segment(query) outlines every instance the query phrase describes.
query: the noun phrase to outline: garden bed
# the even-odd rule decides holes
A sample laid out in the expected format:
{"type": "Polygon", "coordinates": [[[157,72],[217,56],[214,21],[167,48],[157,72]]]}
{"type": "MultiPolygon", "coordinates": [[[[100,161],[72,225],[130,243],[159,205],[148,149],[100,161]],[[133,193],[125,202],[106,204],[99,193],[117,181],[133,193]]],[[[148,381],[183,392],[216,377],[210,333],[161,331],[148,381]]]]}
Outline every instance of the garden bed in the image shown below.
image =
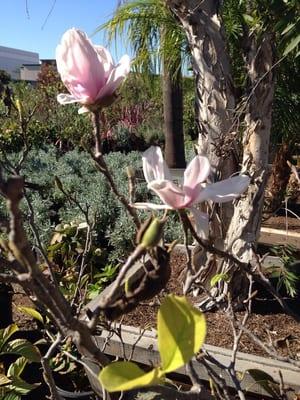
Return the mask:
{"type": "MultiPolygon", "coordinates": [[[[270,336],[277,346],[278,354],[285,355],[291,354],[294,357],[300,359],[300,324],[296,322],[293,318],[275,310],[269,314],[271,300],[254,301],[253,313],[250,317],[247,327],[255,334],[263,340],[267,342],[270,336]]],[[[164,292],[153,299],[139,304],[137,308],[123,316],[121,322],[125,325],[144,328],[156,327],[156,316],[159,306],[160,299],[167,293],[172,293],[182,295],[182,288],[178,279],[184,267],[185,261],[185,255],[174,251],[171,257],[171,267],[172,273],[164,292]]],[[[206,343],[211,345],[218,346],[230,349],[232,345],[232,329],[226,315],[220,310],[215,312],[206,312],[207,326],[207,332],[206,343]]],[[[239,346],[239,351],[264,356],[269,355],[244,335],[239,346]]],[[[189,296],[190,301],[197,303],[200,298],[189,296]]],[[[236,313],[240,319],[243,317],[243,312],[236,313]]]]}
{"type": "MultiPolygon", "coordinates": [[[[172,273],[169,281],[164,291],[149,301],[141,302],[136,309],[126,314],[118,321],[113,324],[119,333],[114,335],[105,330],[95,337],[98,346],[108,355],[120,358],[128,357],[142,365],[156,365],[159,361],[159,354],[157,349],[156,326],[156,316],[162,297],[169,293],[182,295],[182,274],[186,259],[185,254],[181,251],[174,250],[170,260],[172,273]]],[[[246,326],[251,332],[268,345],[272,342],[278,355],[284,357],[300,360],[300,324],[290,317],[273,307],[277,303],[269,299],[258,299],[253,302],[253,312],[246,326]]],[[[238,348],[236,369],[243,377],[242,386],[245,391],[249,390],[252,394],[249,398],[268,398],[267,393],[262,386],[254,382],[253,378],[245,372],[250,369],[258,369],[267,373],[278,382],[280,370],[286,387],[292,387],[297,393],[300,389],[299,382],[299,369],[290,363],[273,360],[267,352],[263,350],[245,335],[243,335],[238,348]]],[[[207,323],[207,334],[204,349],[219,362],[225,365],[229,365],[232,357],[232,350],[233,343],[232,328],[224,311],[205,312],[207,323]]],[[[194,367],[200,377],[205,381],[209,379],[205,370],[199,363],[193,362],[194,367]]],[[[212,367],[218,375],[223,377],[230,389],[232,382],[220,368],[213,364],[212,367]]],[[[185,377],[178,377],[179,382],[185,382],[186,377],[184,367],[177,372],[185,377]]],[[[200,301],[200,297],[188,296],[190,301],[196,304],[200,301]]],[[[99,383],[93,382],[93,378],[89,376],[92,386],[99,388],[99,383]]],[[[97,305],[98,301],[96,298],[90,305],[91,310],[97,305]]],[[[244,312],[235,313],[239,319],[243,318],[244,312]]],[[[295,304],[298,311],[299,299],[295,299],[295,304]]],[[[206,393],[202,399],[212,398],[206,393]]],[[[138,262],[134,269],[139,272],[138,262]]]]}

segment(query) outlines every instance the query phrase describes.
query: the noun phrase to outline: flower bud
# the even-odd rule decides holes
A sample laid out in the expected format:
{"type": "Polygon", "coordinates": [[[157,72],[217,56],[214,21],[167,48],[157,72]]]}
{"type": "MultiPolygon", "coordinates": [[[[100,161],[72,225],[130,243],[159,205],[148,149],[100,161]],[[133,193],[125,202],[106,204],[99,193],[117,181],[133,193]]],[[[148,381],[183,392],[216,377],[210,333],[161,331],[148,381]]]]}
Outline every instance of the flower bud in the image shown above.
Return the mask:
{"type": "Polygon", "coordinates": [[[152,248],[158,245],[160,240],[161,240],[163,232],[163,228],[166,221],[166,218],[161,219],[154,217],[155,218],[151,217],[141,226],[139,233],[138,231],[137,240],[139,244],[146,248],[152,248]]]}

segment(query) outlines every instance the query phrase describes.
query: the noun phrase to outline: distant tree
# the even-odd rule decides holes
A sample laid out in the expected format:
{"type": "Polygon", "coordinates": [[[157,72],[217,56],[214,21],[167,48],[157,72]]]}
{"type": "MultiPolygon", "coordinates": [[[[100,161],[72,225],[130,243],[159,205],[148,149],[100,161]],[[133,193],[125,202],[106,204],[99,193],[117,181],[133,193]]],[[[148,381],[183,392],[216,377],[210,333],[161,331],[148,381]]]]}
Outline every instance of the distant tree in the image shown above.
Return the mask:
{"type": "Polygon", "coordinates": [[[7,107],[7,111],[8,115],[10,114],[12,105],[11,92],[11,90],[8,85],[11,81],[11,76],[6,71],[2,70],[0,70],[0,98],[3,102],[6,107],[7,107]]]}
{"type": "Polygon", "coordinates": [[[157,74],[158,71],[162,71],[164,114],[165,157],[167,162],[170,167],[185,167],[183,120],[183,102],[181,66],[182,62],[182,54],[186,49],[186,42],[183,30],[179,27],[178,22],[174,14],[169,11],[163,0],[135,0],[123,2],[116,10],[113,17],[99,29],[106,29],[111,39],[127,34],[126,38],[132,46],[136,57],[134,61],[134,65],[138,71],[145,73],[149,75],[157,74]]]}

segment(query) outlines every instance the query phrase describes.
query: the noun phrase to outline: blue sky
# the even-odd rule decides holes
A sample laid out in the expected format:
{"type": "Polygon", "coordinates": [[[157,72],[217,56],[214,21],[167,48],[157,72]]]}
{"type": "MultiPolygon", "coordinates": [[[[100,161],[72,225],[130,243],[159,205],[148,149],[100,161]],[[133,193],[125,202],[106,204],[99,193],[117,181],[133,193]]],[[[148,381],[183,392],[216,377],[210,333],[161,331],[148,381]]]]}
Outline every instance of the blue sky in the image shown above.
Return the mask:
{"type": "MultiPolygon", "coordinates": [[[[56,0],[55,5],[53,0],[27,0],[28,13],[26,9],[26,0],[1,1],[0,45],[10,47],[31,51],[38,52],[41,58],[55,58],[55,49],[63,33],[69,28],[74,27],[84,30],[88,35],[92,35],[97,27],[107,20],[111,16],[117,5],[117,0],[56,0]],[[54,3],[54,8],[46,23],[44,23],[50,10],[54,3]]],[[[92,42],[106,45],[106,43],[103,33],[97,33],[92,38],[92,42]]],[[[112,54],[118,57],[124,53],[122,46],[118,44],[118,50],[116,55],[115,50],[115,46],[111,45],[112,54]]]]}

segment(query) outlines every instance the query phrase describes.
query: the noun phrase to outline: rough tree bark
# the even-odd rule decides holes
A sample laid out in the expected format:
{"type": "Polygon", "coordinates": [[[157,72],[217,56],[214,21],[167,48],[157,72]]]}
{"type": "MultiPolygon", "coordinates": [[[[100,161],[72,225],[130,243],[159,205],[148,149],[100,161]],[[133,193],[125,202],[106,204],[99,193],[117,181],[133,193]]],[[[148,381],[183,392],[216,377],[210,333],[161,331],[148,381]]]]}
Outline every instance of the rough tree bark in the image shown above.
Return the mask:
{"type": "Polygon", "coordinates": [[[288,161],[292,161],[292,152],[294,145],[294,143],[290,141],[287,141],[282,143],[278,149],[274,160],[272,164],[272,169],[269,184],[268,190],[266,194],[266,198],[264,210],[264,216],[271,216],[275,212],[281,207],[283,202],[286,195],[286,191],[289,180],[291,174],[291,170],[287,162],[288,161]]]}
{"type": "MultiPolygon", "coordinates": [[[[200,2],[196,0],[166,0],[167,4],[180,21],[186,33],[191,51],[193,68],[196,84],[196,121],[199,133],[198,148],[198,153],[207,155],[212,165],[214,174],[211,178],[215,180],[223,179],[228,177],[238,170],[238,165],[233,137],[234,131],[233,121],[235,106],[235,100],[229,59],[220,18],[218,14],[219,2],[214,0],[205,0],[200,2]]],[[[223,225],[221,230],[216,228],[219,222],[215,221],[213,225],[214,236],[219,236],[227,230],[232,214],[232,208],[230,204],[226,204],[218,211],[223,225]]]]}
{"type": "MultiPolygon", "coordinates": [[[[199,143],[199,151],[207,154],[214,168],[222,172],[218,177],[226,178],[236,170],[234,143],[231,137],[236,128],[233,124],[235,110],[235,102],[230,67],[229,58],[223,33],[222,24],[218,14],[219,1],[213,0],[166,0],[167,4],[179,19],[187,35],[191,51],[196,82],[198,107],[199,143]]],[[[257,240],[260,227],[269,150],[269,141],[271,126],[271,116],[274,88],[273,69],[273,49],[271,45],[271,37],[265,34],[258,46],[254,33],[248,40],[248,46],[245,60],[248,74],[249,90],[244,120],[243,155],[242,170],[250,175],[252,179],[249,189],[245,195],[235,204],[233,214],[227,208],[221,218],[226,233],[224,248],[233,253],[243,261],[249,261],[253,256],[253,249],[257,240]]],[[[223,272],[230,272],[233,284],[229,289],[232,293],[236,290],[241,290],[240,272],[235,270],[234,266],[227,263],[222,266],[223,272]]],[[[227,294],[228,288],[225,284],[221,289],[221,295],[227,294]]]]}
{"type": "MultiPolygon", "coordinates": [[[[253,251],[255,248],[259,233],[264,199],[264,190],[266,182],[267,174],[271,125],[272,107],[274,92],[274,76],[272,68],[274,59],[274,50],[272,44],[272,36],[266,33],[258,46],[254,38],[251,43],[246,61],[248,77],[250,84],[250,89],[245,117],[245,127],[243,141],[243,155],[242,170],[251,176],[251,182],[247,192],[240,199],[235,206],[233,216],[226,237],[226,249],[232,253],[242,261],[247,262],[253,260],[253,251]]],[[[239,284],[240,280],[241,274],[237,272],[235,279],[231,279],[231,293],[241,288],[239,284]]],[[[230,264],[223,265],[223,272],[230,270],[230,275],[234,274],[235,270],[230,264]]]]}
{"type": "Polygon", "coordinates": [[[205,0],[200,2],[196,0],[167,0],[167,4],[178,18],[186,32],[192,57],[193,68],[196,80],[197,102],[197,113],[196,117],[199,133],[199,151],[208,155],[214,168],[219,169],[222,161],[222,176],[226,177],[236,170],[232,151],[226,154],[226,160],[219,154],[220,146],[228,137],[231,132],[235,103],[229,59],[226,49],[226,44],[220,19],[218,15],[218,1],[212,0],[205,0]]]}

